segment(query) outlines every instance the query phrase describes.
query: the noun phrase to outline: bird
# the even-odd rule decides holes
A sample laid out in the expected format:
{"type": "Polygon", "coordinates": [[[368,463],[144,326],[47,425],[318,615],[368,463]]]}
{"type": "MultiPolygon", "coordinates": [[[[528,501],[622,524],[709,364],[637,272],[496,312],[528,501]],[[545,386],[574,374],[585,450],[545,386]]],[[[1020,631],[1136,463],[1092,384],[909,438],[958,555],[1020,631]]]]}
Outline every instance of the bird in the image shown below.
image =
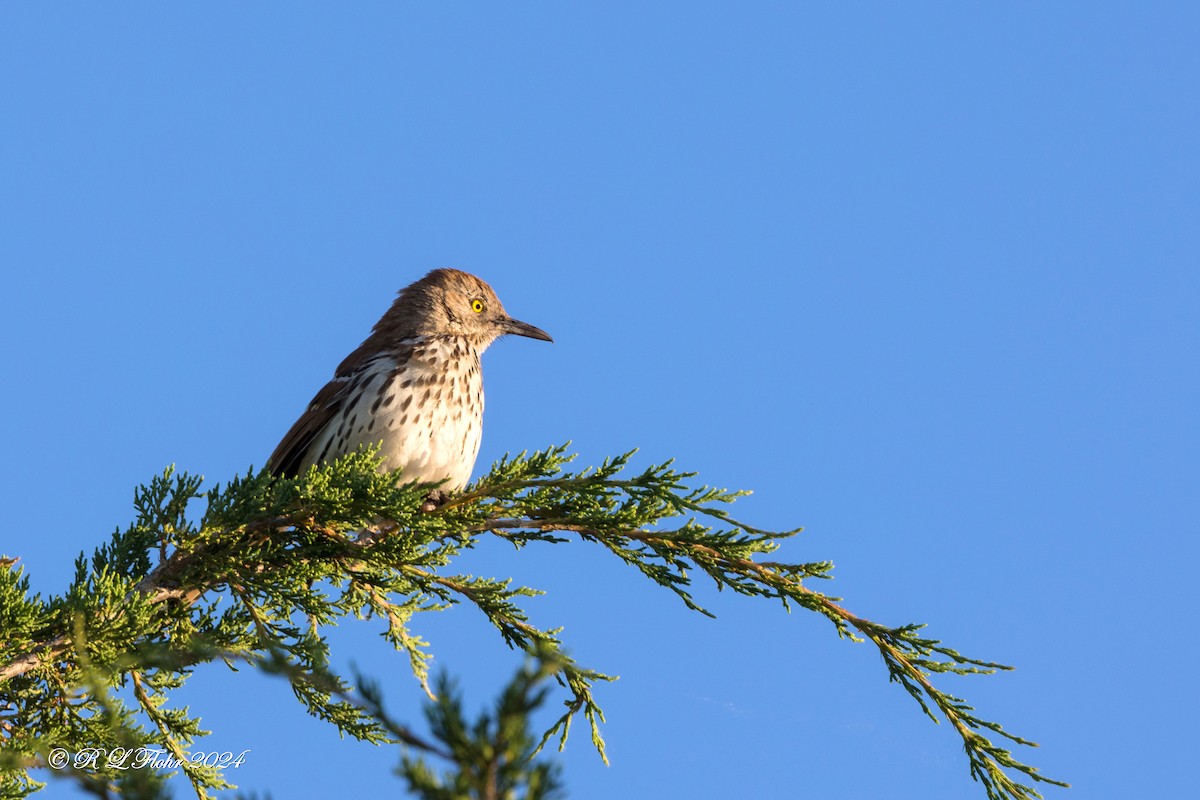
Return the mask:
{"type": "Polygon", "coordinates": [[[361,445],[380,445],[381,469],[401,470],[399,483],[439,484],[435,500],[445,500],[441,493],[461,491],[468,483],[480,448],[484,399],[480,356],[496,338],[511,334],[552,342],[551,336],[542,329],[509,317],[493,289],[479,277],[456,269],[438,268],[401,290],[365,340],[340,363],[333,377],[316,395],[267,460],[269,470],[278,477],[295,477],[310,468],[356,451],[361,445]]]}

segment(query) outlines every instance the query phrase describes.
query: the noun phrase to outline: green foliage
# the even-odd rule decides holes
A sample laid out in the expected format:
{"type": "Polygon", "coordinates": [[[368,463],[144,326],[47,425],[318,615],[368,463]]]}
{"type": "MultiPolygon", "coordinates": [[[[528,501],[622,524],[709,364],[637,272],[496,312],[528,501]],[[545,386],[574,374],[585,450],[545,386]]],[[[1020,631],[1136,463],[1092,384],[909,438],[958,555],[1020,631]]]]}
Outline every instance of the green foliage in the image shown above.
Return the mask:
{"type": "MultiPolygon", "coordinates": [[[[97,747],[113,752],[153,746],[174,757],[165,769],[126,769],[100,762],[49,774],[70,775],[95,792],[155,798],[173,769],[181,769],[201,799],[227,786],[218,769],[191,762],[188,750],[205,733],[187,708],[171,708],[168,700],[196,664],[220,659],[249,665],[285,677],[308,712],[356,739],[421,749],[421,740],[388,720],[370,683],[354,686],[332,669],[324,628],[345,618],[377,618],[428,694],[429,645],[409,628],[415,614],[471,604],[493,624],[505,643],[537,657],[566,689],[565,711],[541,738],[565,743],[573,718],[582,713],[602,758],[601,713],[591,690],[609,677],[578,664],[564,654],[556,631],[532,624],[520,603],[536,589],[453,572],[454,557],[486,535],[502,538],[517,547],[580,540],[595,543],[679,597],[690,608],[706,614],[693,595],[692,573],[706,574],[718,587],[814,611],[829,619],[841,636],[877,646],[892,680],[902,684],[932,719],[945,718],[962,737],[972,774],[995,800],[1040,796],[1012,775],[1054,784],[988,738],[986,731],[1021,745],[1032,744],[974,715],[972,707],[934,686],[935,675],[987,673],[1008,667],[963,656],[909,625],[890,627],[853,615],[834,598],[804,585],[805,578],[830,578],[831,563],[786,564],[766,559],[791,532],[774,533],[739,523],[724,510],[743,493],[687,485],[693,475],[676,471],[667,463],[624,478],[630,453],[593,468],[570,473],[564,447],[502,460],[476,484],[431,512],[421,510],[430,487],[396,485],[397,475],[380,473],[374,453],[358,453],[290,480],[252,471],[202,495],[200,479],[168,469],[134,494],[137,519],[88,558],[79,557],[74,583],[61,596],[45,599],[29,593],[28,582],[11,559],[0,563],[0,796],[21,797],[38,787],[28,770],[46,765],[57,747],[72,755],[97,747]],[[195,500],[206,501],[198,522],[188,516],[195,500]]],[[[493,716],[467,727],[452,687],[442,686],[431,722],[463,776],[467,760],[488,752],[497,764],[520,764],[530,745],[515,723],[542,694],[529,674],[503,697],[493,716]]],[[[439,777],[411,758],[403,769],[412,786],[430,797],[461,797],[459,778],[439,777]]],[[[528,798],[546,795],[527,782],[528,798]]],[[[552,789],[554,775],[545,774],[543,789],[552,789]]]]}
{"type": "MultiPolygon", "coordinates": [[[[535,758],[541,746],[530,730],[530,716],[547,698],[550,690],[542,684],[562,667],[560,656],[545,650],[538,659],[531,659],[514,677],[497,700],[493,714],[483,712],[472,725],[463,713],[461,694],[453,681],[444,674],[438,679],[436,700],[426,704],[426,716],[435,743],[416,739],[391,722],[388,726],[409,744],[412,755],[406,754],[398,771],[405,780],[411,793],[422,800],[487,800],[492,797],[510,800],[553,800],[564,797],[559,764],[535,758]],[[429,763],[430,757],[444,762],[449,768],[439,775],[429,763]]],[[[365,686],[364,695],[374,700],[378,694],[365,686]]],[[[375,705],[378,714],[385,719],[380,705],[375,705]]]]}

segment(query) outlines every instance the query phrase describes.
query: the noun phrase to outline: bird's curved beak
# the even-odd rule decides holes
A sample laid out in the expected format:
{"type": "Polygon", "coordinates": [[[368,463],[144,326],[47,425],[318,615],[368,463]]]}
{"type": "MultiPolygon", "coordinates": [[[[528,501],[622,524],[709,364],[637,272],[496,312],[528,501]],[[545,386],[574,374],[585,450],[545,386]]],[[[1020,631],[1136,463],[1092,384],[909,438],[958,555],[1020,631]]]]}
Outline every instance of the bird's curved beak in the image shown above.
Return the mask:
{"type": "Polygon", "coordinates": [[[510,317],[507,317],[498,323],[504,334],[513,334],[546,341],[553,342],[552,338],[549,334],[537,327],[510,317]]]}

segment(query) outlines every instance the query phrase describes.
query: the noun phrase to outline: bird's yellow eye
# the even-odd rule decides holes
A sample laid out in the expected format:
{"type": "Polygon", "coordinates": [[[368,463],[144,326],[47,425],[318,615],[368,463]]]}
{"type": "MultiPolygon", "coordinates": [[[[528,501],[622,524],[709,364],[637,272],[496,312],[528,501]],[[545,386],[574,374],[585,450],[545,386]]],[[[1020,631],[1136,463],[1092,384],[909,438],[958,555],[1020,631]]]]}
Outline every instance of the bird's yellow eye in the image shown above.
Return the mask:
{"type": "Polygon", "coordinates": [[[485,303],[480,299],[473,299],[471,302],[471,306],[472,310],[476,313],[482,313],[485,309],[485,303]]]}

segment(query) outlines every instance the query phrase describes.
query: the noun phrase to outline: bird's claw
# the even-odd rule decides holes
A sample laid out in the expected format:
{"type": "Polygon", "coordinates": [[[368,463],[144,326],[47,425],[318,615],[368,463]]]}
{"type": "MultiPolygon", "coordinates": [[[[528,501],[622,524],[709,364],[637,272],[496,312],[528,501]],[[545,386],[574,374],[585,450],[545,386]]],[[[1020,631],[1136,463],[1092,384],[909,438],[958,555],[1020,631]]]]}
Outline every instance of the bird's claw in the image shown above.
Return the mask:
{"type": "Polygon", "coordinates": [[[432,489],[426,496],[420,508],[421,512],[428,513],[435,511],[449,500],[449,496],[445,493],[438,489],[432,489]]]}

